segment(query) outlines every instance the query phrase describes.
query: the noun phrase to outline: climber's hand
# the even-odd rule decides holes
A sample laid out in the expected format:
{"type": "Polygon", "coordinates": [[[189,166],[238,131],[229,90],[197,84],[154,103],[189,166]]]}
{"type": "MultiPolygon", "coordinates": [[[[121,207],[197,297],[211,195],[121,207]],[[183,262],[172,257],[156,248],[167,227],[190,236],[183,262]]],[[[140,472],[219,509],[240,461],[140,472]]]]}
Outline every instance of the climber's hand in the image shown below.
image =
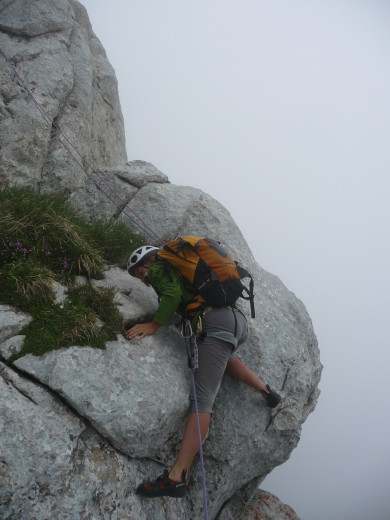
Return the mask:
{"type": "Polygon", "coordinates": [[[126,334],[128,339],[132,339],[138,336],[142,340],[145,336],[150,335],[152,335],[160,326],[158,323],[153,320],[153,321],[147,323],[139,324],[136,325],[129,329],[126,334]]]}

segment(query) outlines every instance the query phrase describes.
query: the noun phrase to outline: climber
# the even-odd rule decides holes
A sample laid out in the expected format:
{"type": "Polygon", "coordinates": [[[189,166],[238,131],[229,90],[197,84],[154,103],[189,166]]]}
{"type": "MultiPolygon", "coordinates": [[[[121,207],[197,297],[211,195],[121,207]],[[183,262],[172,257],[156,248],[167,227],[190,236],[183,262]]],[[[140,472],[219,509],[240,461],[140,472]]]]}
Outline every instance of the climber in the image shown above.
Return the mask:
{"type": "MultiPolygon", "coordinates": [[[[260,392],[266,401],[267,405],[274,409],[282,398],[260,379],[245,364],[231,353],[248,338],[248,329],[246,319],[242,313],[234,307],[212,308],[202,309],[203,325],[202,339],[199,343],[199,369],[194,375],[199,415],[199,424],[202,440],[208,432],[213,403],[225,370],[229,374],[260,392]]],[[[158,259],[157,254],[158,248],[151,246],[143,246],[135,250],[130,256],[128,263],[129,274],[140,279],[146,286],[152,286],[160,299],[152,321],[135,325],[126,331],[128,339],[143,338],[156,332],[160,327],[169,325],[172,317],[177,311],[184,316],[186,304],[195,296],[190,285],[171,268],[158,259]]],[[[185,428],[178,455],[170,471],[166,471],[154,481],[144,483],[138,486],[137,493],[148,497],[169,496],[179,498],[186,494],[186,476],[199,447],[199,443],[193,393],[191,389],[190,396],[190,415],[185,428]]],[[[197,316],[191,322],[196,323],[197,316]]]]}

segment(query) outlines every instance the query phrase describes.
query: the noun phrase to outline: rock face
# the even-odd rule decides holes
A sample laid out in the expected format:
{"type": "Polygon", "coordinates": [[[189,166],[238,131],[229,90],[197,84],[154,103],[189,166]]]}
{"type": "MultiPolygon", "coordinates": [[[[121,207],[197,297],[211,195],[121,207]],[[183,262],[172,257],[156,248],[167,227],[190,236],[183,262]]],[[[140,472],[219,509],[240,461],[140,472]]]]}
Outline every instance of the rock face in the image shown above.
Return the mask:
{"type": "MultiPolygon", "coordinates": [[[[181,501],[166,499],[146,502],[134,494],[135,487],[146,476],[154,477],[174,461],[187,413],[190,380],[183,341],[174,329],[161,329],[155,336],[130,342],[120,336],[103,350],[77,346],[50,352],[41,357],[25,356],[9,367],[0,367],[2,390],[0,394],[1,417],[0,435],[4,448],[0,468],[4,476],[0,484],[0,514],[3,518],[44,519],[49,511],[54,511],[57,518],[111,518],[115,510],[132,519],[202,519],[202,498],[199,460],[195,463],[189,479],[191,494],[181,501]]],[[[250,323],[251,339],[237,352],[241,358],[280,392],[285,401],[275,410],[266,409],[263,399],[250,389],[226,376],[216,401],[209,436],[203,447],[208,488],[209,518],[236,519],[264,477],[277,465],[285,461],[299,440],[301,425],[316,403],[321,366],[310,320],[300,302],[273,276],[263,271],[256,281],[262,300],[257,306],[258,319],[250,323]]],[[[119,268],[108,268],[104,280],[93,282],[98,286],[115,287],[117,303],[125,319],[140,320],[152,313],[156,303],[155,294],[119,268]]],[[[15,344],[20,336],[21,323],[3,343],[1,351],[4,359],[14,353],[6,348],[12,338],[15,344]]],[[[7,306],[8,320],[15,324],[16,320],[7,306]]]]}
{"type": "Polygon", "coordinates": [[[0,47],[16,67],[18,73],[44,111],[42,116],[1,56],[0,73],[0,119],[1,153],[0,178],[21,185],[29,185],[44,191],[52,191],[68,195],[84,188],[87,178],[80,167],[62,145],[60,141],[64,142],[82,165],[83,161],[79,154],[88,157],[88,162],[96,168],[114,166],[126,162],[126,155],[123,120],[119,100],[115,74],[107,59],[103,47],[92,31],[85,8],[74,0],[3,0],[0,5],[0,47]],[[55,123],[64,134],[56,133],[44,118],[55,123]],[[75,149],[69,146],[67,139],[71,142],[75,149]]]}
{"type": "MultiPolygon", "coordinates": [[[[256,320],[250,320],[250,339],[236,354],[283,396],[283,403],[271,412],[260,395],[229,377],[224,378],[214,409],[210,431],[204,447],[209,519],[237,520],[265,476],[288,458],[299,439],[302,424],[316,405],[321,368],[316,338],[304,305],[273,275],[263,270],[255,261],[241,233],[224,207],[200,190],[170,184],[166,176],[150,164],[139,160],[126,164],[123,128],[114,74],[80,4],[72,0],[43,0],[27,2],[6,0],[0,4],[0,44],[30,86],[35,86],[34,94],[54,120],[99,169],[99,182],[122,197],[113,205],[62,148],[56,135],[52,135],[34,106],[3,65],[0,69],[2,101],[0,107],[1,140],[0,174],[5,181],[63,194],[87,217],[145,221],[159,238],[172,238],[178,234],[205,234],[223,242],[235,258],[248,268],[255,280],[256,320]]],[[[175,459],[188,409],[189,375],[183,341],[175,329],[164,328],[142,341],[127,341],[120,335],[103,350],[75,346],[47,353],[41,357],[25,356],[9,367],[3,363],[21,346],[21,329],[28,317],[7,305],[0,308],[0,349],[2,361],[0,368],[0,443],[0,517],[14,520],[73,519],[195,520],[204,518],[199,461],[195,461],[189,477],[190,492],[182,501],[165,498],[147,502],[134,494],[134,488],[146,477],[154,477],[175,459]]],[[[104,279],[93,283],[114,288],[123,319],[136,322],[152,315],[157,303],[155,294],[121,269],[108,266],[104,279]]]]}

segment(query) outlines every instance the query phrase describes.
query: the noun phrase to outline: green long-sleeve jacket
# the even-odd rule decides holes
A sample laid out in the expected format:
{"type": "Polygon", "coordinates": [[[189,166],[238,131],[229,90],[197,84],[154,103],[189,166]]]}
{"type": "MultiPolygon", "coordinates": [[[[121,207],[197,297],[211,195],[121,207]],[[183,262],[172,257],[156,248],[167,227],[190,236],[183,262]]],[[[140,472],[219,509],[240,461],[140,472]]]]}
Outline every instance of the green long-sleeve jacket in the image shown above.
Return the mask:
{"type": "Polygon", "coordinates": [[[154,316],[154,321],[161,325],[169,325],[172,315],[176,312],[184,315],[186,306],[194,296],[192,289],[189,283],[179,276],[174,269],[170,268],[159,261],[150,266],[147,274],[147,278],[153,288],[156,292],[160,299],[159,304],[154,316]]]}

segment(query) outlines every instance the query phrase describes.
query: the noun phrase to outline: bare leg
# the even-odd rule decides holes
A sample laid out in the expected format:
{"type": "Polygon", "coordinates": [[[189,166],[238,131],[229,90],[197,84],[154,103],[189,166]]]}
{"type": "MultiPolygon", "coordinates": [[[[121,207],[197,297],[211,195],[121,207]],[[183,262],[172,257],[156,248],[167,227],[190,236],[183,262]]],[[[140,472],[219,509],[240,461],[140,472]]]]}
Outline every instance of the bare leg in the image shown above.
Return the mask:
{"type": "MultiPolygon", "coordinates": [[[[176,482],[180,482],[182,478],[182,474],[183,470],[188,471],[199,448],[198,430],[197,429],[196,414],[192,413],[187,421],[178,455],[176,460],[172,468],[169,473],[169,478],[176,482]]],[[[250,369],[241,361],[237,357],[232,357],[227,364],[226,371],[233,377],[241,381],[251,387],[260,392],[264,392],[263,397],[269,393],[263,381],[250,369]]],[[[203,441],[208,431],[210,420],[210,413],[199,413],[199,419],[201,435],[203,441]]]]}
{"type": "MultiPolygon", "coordinates": [[[[183,470],[188,471],[199,448],[199,442],[196,417],[196,413],[192,413],[187,422],[184,432],[178,456],[172,468],[169,473],[169,478],[176,482],[180,482],[182,478],[182,474],[183,470]]],[[[199,419],[201,435],[203,441],[208,431],[210,420],[210,413],[199,413],[199,419]]]]}
{"type": "Polygon", "coordinates": [[[263,381],[250,369],[245,365],[242,361],[235,357],[231,357],[227,365],[226,369],[227,373],[233,377],[241,381],[247,385],[261,392],[269,393],[263,381]]]}

